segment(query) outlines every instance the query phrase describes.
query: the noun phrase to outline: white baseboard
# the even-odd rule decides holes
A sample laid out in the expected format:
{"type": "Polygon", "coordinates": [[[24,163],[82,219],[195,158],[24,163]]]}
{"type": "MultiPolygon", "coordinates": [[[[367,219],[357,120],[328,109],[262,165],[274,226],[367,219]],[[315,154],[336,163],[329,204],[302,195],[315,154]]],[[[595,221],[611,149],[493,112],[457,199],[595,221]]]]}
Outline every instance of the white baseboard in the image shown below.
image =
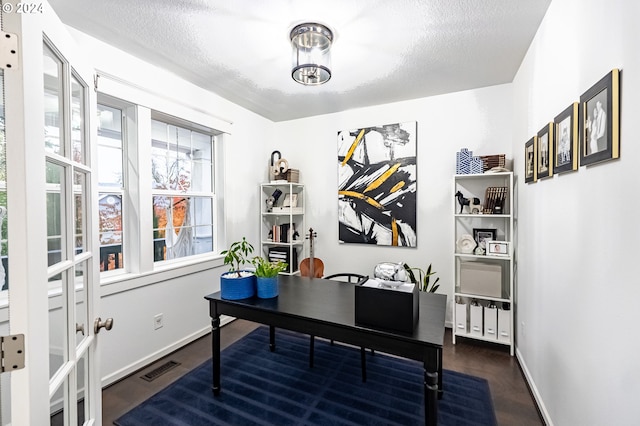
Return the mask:
{"type": "Polygon", "coordinates": [[[516,346],[516,357],[519,363],[524,374],[526,380],[533,395],[544,421],[547,426],[553,426],[553,423],[547,410],[545,406],[541,396],[538,391],[536,386],[523,358],[521,353],[516,346]]]}
{"type": "MultiPolygon", "coordinates": [[[[127,366],[113,373],[103,377],[101,382],[102,388],[106,387],[130,375],[152,363],[165,356],[196,340],[201,337],[206,335],[211,332],[211,327],[207,326],[171,344],[127,366]]],[[[236,318],[225,316],[221,316],[221,327],[235,319],[236,318]]]]}

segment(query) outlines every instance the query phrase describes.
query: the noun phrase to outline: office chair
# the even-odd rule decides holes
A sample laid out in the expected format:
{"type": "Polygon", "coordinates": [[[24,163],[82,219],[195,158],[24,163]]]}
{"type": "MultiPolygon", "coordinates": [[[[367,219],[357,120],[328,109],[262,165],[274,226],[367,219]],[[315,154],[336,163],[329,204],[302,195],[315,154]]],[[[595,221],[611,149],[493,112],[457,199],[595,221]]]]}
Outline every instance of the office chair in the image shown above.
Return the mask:
{"type": "MultiPolygon", "coordinates": [[[[369,278],[368,277],[360,274],[352,273],[338,273],[327,276],[321,277],[324,279],[329,279],[357,284],[369,278]]],[[[362,381],[366,383],[366,351],[364,347],[360,348],[361,355],[361,359],[362,381]]],[[[311,335],[310,338],[310,344],[309,363],[311,368],[313,367],[314,359],[314,354],[315,336],[311,335]]],[[[335,341],[330,340],[331,345],[333,345],[335,341]]],[[[372,355],[374,353],[373,348],[371,351],[372,355]]]]}

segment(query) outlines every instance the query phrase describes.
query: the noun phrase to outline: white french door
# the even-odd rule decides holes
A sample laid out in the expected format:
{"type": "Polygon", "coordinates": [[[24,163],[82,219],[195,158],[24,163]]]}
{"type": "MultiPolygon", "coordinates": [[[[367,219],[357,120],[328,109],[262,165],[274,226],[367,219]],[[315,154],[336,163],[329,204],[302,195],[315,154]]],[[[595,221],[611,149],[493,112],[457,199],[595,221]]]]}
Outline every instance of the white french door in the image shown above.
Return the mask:
{"type": "Polygon", "coordinates": [[[16,65],[4,70],[8,224],[9,268],[9,327],[12,334],[25,334],[25,368],[11,373],[10,398],[2,388],[2,400],[10,399],[10,416],[2,415],[2,424],[29,425],[46,425],[54,413],[66,425],[101,424],[101,390],[97,354],[97,333],[104,322],[98,322],[99,280],[98,242],[96,233],[97,213],[97,186],[94,178],[96,127],[96,96],[93,87],[93,69],[83,62],[81,53],[48,3],[43,0],[41,8],[28,14],[8,13],[9,7],[3,7],[3,31],[17,37],[18,60],[16,65]]]}

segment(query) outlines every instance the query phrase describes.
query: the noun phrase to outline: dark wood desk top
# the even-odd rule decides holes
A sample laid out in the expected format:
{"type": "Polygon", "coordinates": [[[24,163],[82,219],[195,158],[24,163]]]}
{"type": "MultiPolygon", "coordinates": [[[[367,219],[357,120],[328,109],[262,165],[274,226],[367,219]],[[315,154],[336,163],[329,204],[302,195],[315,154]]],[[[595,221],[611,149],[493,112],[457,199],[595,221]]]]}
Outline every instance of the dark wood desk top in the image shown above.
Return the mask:
{"type": "Polygon", "coordinates": [[[405,339],[414,343],[418,341],[429,346],[442,347],[444,338],[444,322],[446,307],[446,295],[420,292],[419,315],[419,321],[412,334],[405,334],[361,327],[355,324],[355,297],[354,284],[324,279],[315,279],[297,276],[279,275],[279,296],[272,299],[264,299],[254,298],[238,300],[230,300],[222,299],[219,292],[211,294],[205,297],[209,301],[231,306],[243,307],[250,307],[255,310],[276,312],[281,316],[287,316],[312,320],[316,320],[321,323],[329,323],[350,328],[360,328],[368,330],[370,334],[376,334],[380,336],[392,336],[397,340],[405,339]]]}

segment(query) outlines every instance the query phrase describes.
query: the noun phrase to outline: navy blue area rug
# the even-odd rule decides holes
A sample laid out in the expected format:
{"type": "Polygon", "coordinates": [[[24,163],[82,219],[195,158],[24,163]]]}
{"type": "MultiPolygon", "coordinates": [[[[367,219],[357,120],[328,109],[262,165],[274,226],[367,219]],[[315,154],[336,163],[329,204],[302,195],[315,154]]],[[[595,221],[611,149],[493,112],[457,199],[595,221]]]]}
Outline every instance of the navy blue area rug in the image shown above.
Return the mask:
{"type": "MultiPolygon", "coordinates": [[[[403,426],[424,424],[423,369],[421,363],[380,354],[367,352],[367,383],[361,381],[360,349],[337,344],[333,346],[322,340],[316,340],[314,367],[309,369],[309,336],[278,329],[276,333],[276,352],[269,352],[269,329],[263,325],[223,351],[221,361],[221,395],[214,398],[211,388],[212,372],[209,360],[121,417],[114,423],[119,426],[204,425],[399,425],[403,426]]],[[[438,424],[447,426],[458,425],[497,425],[487,380],[444,369],[443,375],[444,394],[438,405],[438,424]]]]}

